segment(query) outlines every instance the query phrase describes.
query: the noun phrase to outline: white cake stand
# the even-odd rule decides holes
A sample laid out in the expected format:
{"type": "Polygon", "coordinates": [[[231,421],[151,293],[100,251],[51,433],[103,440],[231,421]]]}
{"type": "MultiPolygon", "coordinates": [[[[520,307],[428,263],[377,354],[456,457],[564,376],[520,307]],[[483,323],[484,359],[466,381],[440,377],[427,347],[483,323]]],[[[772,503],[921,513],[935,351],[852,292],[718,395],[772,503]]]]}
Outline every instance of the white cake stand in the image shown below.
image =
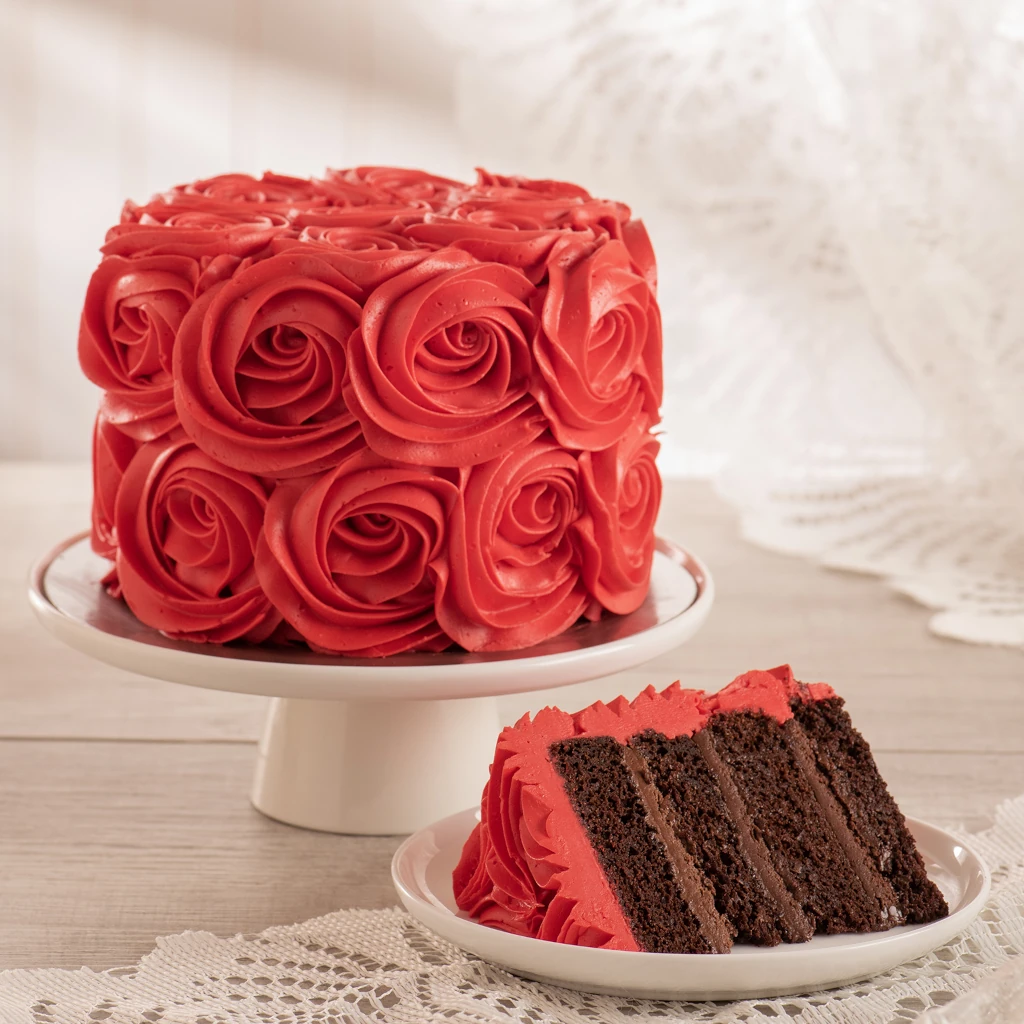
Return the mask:
{"type": "Polygon", "coordinates": [[[252,793],[253,805],[268,816],[297,826],[333,832],[378,835],[410,832],[478,802],[499,728],[496,697],[505,694],[543,690],[607,676],[639,665],[686,642],[705,621],[713,600],[713,580],[698,558],[668,540],[658,539],[649,597],[635,613],[578,624],[560,636],[525,651],[483,654],[402,655],[380,660],[331,657],[296,649],[268,649],[179,643],[140,623],[123,602],[107,596],[100,582],[110,565],[91,551],[86,532],[64,541],[35,565],[30,584],[30,602],[41,623],[64,643],[105,663],[153,678],[200,687],[274,697],[259,750],[252,793]]]}

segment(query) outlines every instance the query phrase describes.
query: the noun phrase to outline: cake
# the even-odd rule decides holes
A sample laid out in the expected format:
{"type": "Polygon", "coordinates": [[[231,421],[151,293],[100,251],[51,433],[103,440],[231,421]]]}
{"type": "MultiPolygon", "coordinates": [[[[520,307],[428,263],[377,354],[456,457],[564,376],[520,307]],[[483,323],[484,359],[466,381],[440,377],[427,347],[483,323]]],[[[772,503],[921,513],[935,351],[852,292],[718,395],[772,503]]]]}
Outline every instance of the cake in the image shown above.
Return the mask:
{"type": "Polygon", "coordinates": [[[787,666],[744,674],[714,695],[673,685],[660,693],[650,687],[631,702],[597,703],[574,715],[549,707],[501,732],[481,805],[481,819],[468,838],[452,879],[458,908],[481,923],[516,934],[565,943],[621,950],[681,953],[726,953],[735,942],[764,946],[809,940],[815,934],[874,932],[937,919],[949,913],[942,895],[928,875],[903,817],[878,772],[867,743],[853,727],[841,700],[827,684],[800,684],[787,666]]]}
{"type": "Polygon", "coordinates": [[[501,651],[530,647],[587,619],[635,611],[648,592],[660,493],[654,435],[662,396],[661,333],[654,253],[643,224],[621,203],[597,199],[575,184],[479,172],[473,185],[400,167],[363,167],[329,172],[321,179],[230,174],[179,186],[140,205],[129,202],[107,234],[84,300],[78,351],[84,374],[103,391],[93,437],[92,548],[113,563],[105,584],[142,622],[177,640],[302,645],[324,652],[377,658],[412,651],[501,651]]]}

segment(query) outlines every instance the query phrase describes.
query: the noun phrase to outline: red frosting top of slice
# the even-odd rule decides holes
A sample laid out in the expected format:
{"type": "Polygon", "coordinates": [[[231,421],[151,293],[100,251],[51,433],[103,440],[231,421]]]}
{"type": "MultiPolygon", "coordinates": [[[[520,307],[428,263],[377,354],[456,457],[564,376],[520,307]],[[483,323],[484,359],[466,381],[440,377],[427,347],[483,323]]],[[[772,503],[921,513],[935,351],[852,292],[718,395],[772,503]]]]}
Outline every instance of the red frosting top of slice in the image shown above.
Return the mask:
{"type": "Polygon", "coordinates": [[[815,701],[835,696],[830,685],[797,683],[788,665],[769,670],[746,672],[716,694],[682,688],[677,681],[660,693],[650,686],[631,702],[620,696],[609,704],[598,702],[573,715],[549,707],[501,732],[481,802],[481,820],[467,841],[452,878],[458,907],[484,924],[513,933],[572,944],[635,951],[639,948],[548,754],[552,742],[577,736],[612,736],[621,743],[650,728],[670,737],[697,733],[715,713],[730,711],[759,711],[784,722],[793,716],[792,701],[815,701]]]}

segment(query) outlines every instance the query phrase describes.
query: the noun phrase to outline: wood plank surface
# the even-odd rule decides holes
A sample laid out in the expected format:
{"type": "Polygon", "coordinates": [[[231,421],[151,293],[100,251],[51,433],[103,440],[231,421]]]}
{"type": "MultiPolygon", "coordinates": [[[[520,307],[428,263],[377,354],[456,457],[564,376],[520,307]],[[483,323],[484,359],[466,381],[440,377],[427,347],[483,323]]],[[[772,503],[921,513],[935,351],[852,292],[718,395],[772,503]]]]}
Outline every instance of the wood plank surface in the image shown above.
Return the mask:
{"type": "MultiPolygon", "coordinates": [[[[397,839],[341,837],[307,832],[269,821],[250,808],[246,795],[265,704],[263,699],[173,686],[107,668],[61,646],[35,624],[24,596],[28,570],[37,555],[87,523],[87,467],[0,463],[0,819],[0,966],[113,966],[138,960],[158,935],[194,928],[229,934],[303,919],[341,907],[382,907],[395,903],[388,872],[397,839]]],[[[706,485],[678,481],[667,485],[661,530],[701,554],[714,572],[718,597],[710,619],[694,641],[636,672],[551,692],[503,699],[505,720],[553,701],[567,708],[680,678],[688,685],[716,689],[744,669],[790,661],[803,679],[828,679],[842,693],[906,813],[945,824],[985,825],[998,801],[1024,791],[1024,658],[1020,651],[972,646],[934,638],[926,630],[927,612],[869,578],[825,571],[800,560],[762,551],[739,541],[734,518],[706,485]]]]}
{"type": "Polygon", "coordinates": [[[245,797],[251,778],[253,752],[250,744],[208,742],[21,741],[0,742],[0,909],[0,966],[108,966],[133,962],[152,948],[155,936],[194,929],[230,934],[303,920],[343,907],[384,907],[396,902],[390,879],[390,861],[400,837],[344,837],[298,829],[270,820],[251,808],[245,797]]]}

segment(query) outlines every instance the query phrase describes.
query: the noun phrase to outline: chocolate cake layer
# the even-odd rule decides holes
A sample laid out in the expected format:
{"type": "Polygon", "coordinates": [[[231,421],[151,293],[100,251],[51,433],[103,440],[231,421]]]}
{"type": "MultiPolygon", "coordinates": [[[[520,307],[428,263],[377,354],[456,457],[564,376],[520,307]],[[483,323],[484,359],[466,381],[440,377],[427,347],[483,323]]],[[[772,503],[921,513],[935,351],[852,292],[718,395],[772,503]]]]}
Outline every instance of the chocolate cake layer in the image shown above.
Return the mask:
{"type": "Polygon", "coordinates": [[[794,705],[795,720],[813,745],[818,769],[827,780],[831,791],[844,812],[849,826],[874,866],[892,887],[901,918],[908,923],[926,923],[948,915],[948,907],[939,889],[927,876],[923,862],[901,812],[884,784],[867,743],[853,726],[840,698],[832,698],[811,703],[794,705]]]}
{"type": "Polygon", "coordinates": [[[700,735],[708,737],[730,773],[753,825],[753,832],[771,852],[773,866],[818,933],[881,931],[894,923],[885,904],[881,877],[876,884],[865,884],[864,873],[857,870],[829,820],[827,800],[823,806],[807,763],[777,720],[759,713],[735,712],[714,716],[700,735]]]}
{"type": "Polygon", "coordinates": [[[713,887],[716,909],[735,927],[738,941],[759,945],[777,945],[781,940],[800,941],[811,937],[814,931],[772,865],[769,852],[753,834],[751,823],[725,768],[712,750],[711,762],[701,751],[700,735],[669,738],[652,730],[633,738],[629,745],[643,757],[657,787],[671,804],[670,819],[679,838],[713,887]]]}
{"type": "Polygon", "coordinates": [[[782,724],[769,715],[750,711],[718,713],[696,735],[672,737],[648,729],[624,745],[611,737],[577,737],[553,744],[550,756],[641,946],[651,951],[725,951],[734,937],[757,946],[806,940],[816,933],[880,931],[907,920],[931,920],[945,912],[944,900],[927,877],[902,818],[880,780],[866,744],[852,728],[839,699],[793,706],[798,716],[782,724]],[[901,871],[899,895],[892,883],[892,871],[901,871]]]}
{"type": "Polygon", "coordinates": [[[713,895],[695,867],[692,858],[675,838],[658,805],[658,795],[637,760],[627,763],[626,748],[611,737],[578,737],[553,743],[549,751],[552,762],[561,776],[572,807],[584,827],[609,882],[618,899],[640,948],[653,952],[726,952],[731,946],[731,929],[715,909],[713,895]]]}

